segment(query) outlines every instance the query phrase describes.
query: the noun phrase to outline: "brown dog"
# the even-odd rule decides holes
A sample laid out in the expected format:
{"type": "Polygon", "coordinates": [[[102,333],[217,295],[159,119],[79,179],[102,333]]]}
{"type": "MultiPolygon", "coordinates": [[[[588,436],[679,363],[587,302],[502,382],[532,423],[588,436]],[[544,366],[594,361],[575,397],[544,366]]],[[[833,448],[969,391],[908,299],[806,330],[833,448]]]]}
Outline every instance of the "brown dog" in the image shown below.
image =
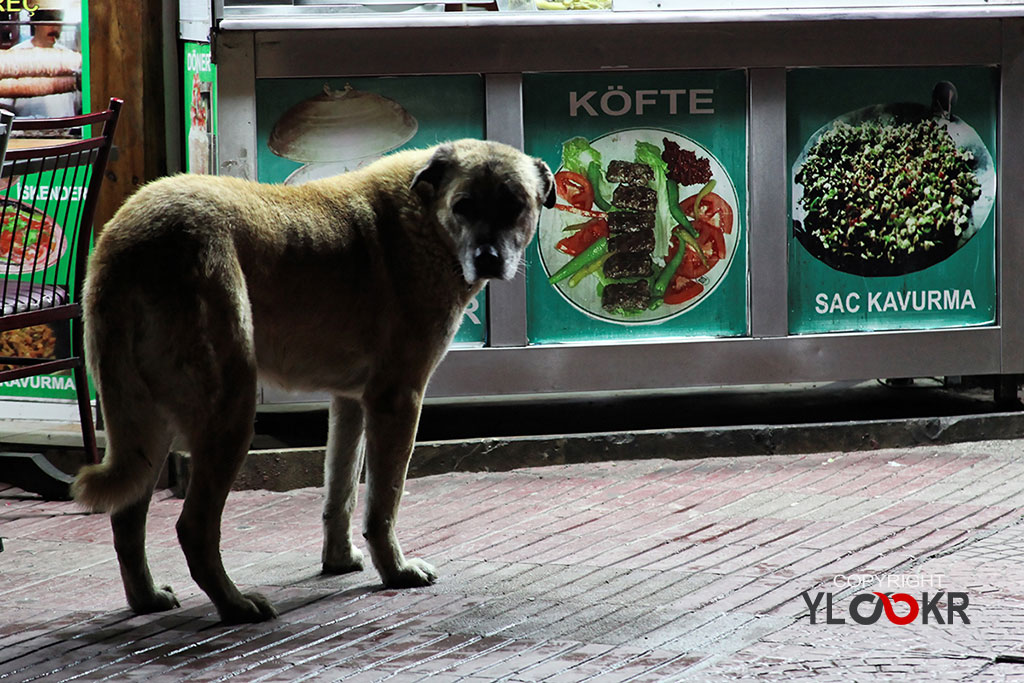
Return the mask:
{"type": "Polygon", "coordinates": [[[176,530],[192,575],[228,623],[273,618],[275,608],[259,593],[242,594],[225,573],[218,546],[223,505],[252,437],[258,374],[291,388],[332,392],[326,468],[323,563],[325,573],[362,569],[362,556],[352,543],[350,525],[365,450],[368,499],[364,533],[373,561],[385,584],[396,588],[431,584],[437,573],[426,561],[403,557],[394,527],[426,384],[444,354],[467,305],[489,278],[511,279],[535,230],[541,205],[554,205],[552,173],[543,162],[499,143],[463,140],[426,150],[399,152],[358,171],[297,186],[266,185],[226,177],[178,176],[154,182],[129,199],[103,231],[90,261],[84,303],[88,363],[100,390],[108,442],[103,464],[82,469],[73,488],[78,501],[92,509],[111,511],[115,545],[129,605],[137,612],[166,610],[179,604],[170,589],[154,586],[144,551],[145,521],[155,481],[175,433],[187,440],[193,472],[176,530]]]}

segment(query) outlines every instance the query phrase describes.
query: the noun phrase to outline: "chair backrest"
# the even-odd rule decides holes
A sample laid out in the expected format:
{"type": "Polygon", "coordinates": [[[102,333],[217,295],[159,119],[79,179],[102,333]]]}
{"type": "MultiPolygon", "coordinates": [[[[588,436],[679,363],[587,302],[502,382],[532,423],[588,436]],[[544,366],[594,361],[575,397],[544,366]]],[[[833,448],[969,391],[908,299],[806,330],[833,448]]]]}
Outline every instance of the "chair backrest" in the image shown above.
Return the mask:
{"type": "Polygon", "coordinates": [[[5,157],[9,137],[11,132],[11,127],[14,117],[14,113],[0,108],[0,164],[1,166],[5,157]]]}
{"type": "Polygon", "coordinates": [[[11,128],[27,137],[11,139],[0,175],[0,317],[31,313],[79,301],[92,234],[94,214],[122,102],[112,98],[108,109],[95,113],[69,117],[41,119],[15,119],[11,128]],[[66,135],[69,129],[81,129],[86,134],[82,139],[54,138],[47,135],[66,135]]]}

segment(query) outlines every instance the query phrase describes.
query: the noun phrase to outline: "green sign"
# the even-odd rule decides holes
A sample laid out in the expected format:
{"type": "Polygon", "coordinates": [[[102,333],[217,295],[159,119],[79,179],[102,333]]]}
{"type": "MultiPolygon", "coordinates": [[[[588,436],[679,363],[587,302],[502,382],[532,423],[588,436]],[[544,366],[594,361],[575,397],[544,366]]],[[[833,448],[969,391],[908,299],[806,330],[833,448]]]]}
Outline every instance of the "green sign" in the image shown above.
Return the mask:
{"type": "MultiPolygon", "coordinates": [[[[17,117],[43,117],[70,116],[89,111],[90,94],[89,45],[87,1],[66,0],[44,6],[40,3],[25,3],[23,11],[11,18],[24,21],[43,19],[28,7],[45,8],[49,20],[60,18],[59,30],[55,32],[53,24],[13,23],[0,27],[0,62],[8,54],[29,50],[41,57],[41,61],[19,60],[21,67],[8,75],[0,86],[0,106],[14,112],[17,117]]],[[[0,265],[0,290],[10,297],[27,295],[25,287],[30,288],[30,296],[65,297],[64,290],[38,286],[41,282],[54,283],[56,272],[74,282],[72,247],[64,237],[62,226],[79,214],[88,178],[76,178],[75,186],[67,189],[60,202],[50,196],[51,172],[16,178],[12,186],[0,191],[0,200],[5,204],[3,224],[0,228],[0,264],[12,264],[11,271],[0,265]],[[26,228],[34,245],[30,254],[13,254],[11,249],[26,243],[23,238],[26,228]],[[18,258],[32,258],[34,268],[22,268],[18,258]]],[[[67,323],[0,332],[0,356],[21,356],[49,358],[65,353],[70,342],[70,331],[67,323]]],[[[0,398],[22,398],[72,400],[76,398],[75,384],[69,370],[0,383],[0,398]]]]}
{"type": "Polygon", "coordinates": [[[217,171],[216,156],[217,115],[216,68],[211,59],[211,49],[209,44],[203,43],[185,42],[184,47],[184,118],[186,143],[185,170],[190,173],[213,174],[217,171]]]}
{"type": "Polygon", "coordinates": [[[698,336],[734,336],[747,334],[746,204],[747,82],[744,70],[717,71],[537,74],[523,76],[525,151],[542,158],[556,171],[557,206],[542,213],[536,243],[527,251],[528,331],[530,343],[698,336]]]}
{"type": "Polygon", "coordinates": [[[989,67],[801,69],[788,73],[787,158],[790,171],[789,328],[791,333],[935,328],[992,324],[995,320],[995,231],[997,71],[989,67]]]}
{"type": "MultiPolygon", "coordinates": [[[[298,183],[360,168],[387,153],[398,149],[428,147],[444,141],[467,137],[484,138],[484,94],[482,77],[476,75],[324,79],[259,79],[256,84],[258,178],[263,182],[298,183]]],[[[486,339],[486,295],[483,291],[468,307],[455,339],[456,344],[481,345],[486,339]]]]}

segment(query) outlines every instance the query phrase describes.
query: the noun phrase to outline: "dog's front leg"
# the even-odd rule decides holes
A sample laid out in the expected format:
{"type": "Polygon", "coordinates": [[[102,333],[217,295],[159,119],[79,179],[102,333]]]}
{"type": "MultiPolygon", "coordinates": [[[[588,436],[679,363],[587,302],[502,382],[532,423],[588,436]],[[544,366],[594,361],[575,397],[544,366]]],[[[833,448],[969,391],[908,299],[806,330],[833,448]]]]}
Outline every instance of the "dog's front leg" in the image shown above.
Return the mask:
{"type": "Polygon", "coordinates": [[[363,554],[352,544],[351,529],[351,518],[356,505],[358,485],[363,463],[364,446],[364,412],[359,400],[335,396],[330,404],[329,427],[325,465],[325,478],[326,498],[323,513],[324,544],[322,554],[323,572],[335,574],[361,570],[363,566],[363,554]]]}
{"type": "Polygon", "coordinates": [[[398,509],[403,491],[409,460],[411,456],[421,407],[422,388],[396,384],[369,387],[365,396],[367,448],[367,502],[364,532],[373,561],[386,587],[414,587],[431,584],[438,577],[435,568],[421,559],[406,559],[401,550],[395,530],[398,509]]]}

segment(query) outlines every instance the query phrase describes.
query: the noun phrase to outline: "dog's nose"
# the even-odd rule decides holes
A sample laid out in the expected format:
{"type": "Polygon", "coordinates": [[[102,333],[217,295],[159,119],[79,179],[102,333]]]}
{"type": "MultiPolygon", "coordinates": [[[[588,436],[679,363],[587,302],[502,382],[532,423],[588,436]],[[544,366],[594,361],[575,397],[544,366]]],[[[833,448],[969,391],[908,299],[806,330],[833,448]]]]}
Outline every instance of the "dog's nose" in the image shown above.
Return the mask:
{"type": "Polygon", "coordinates": [[[500,278],[502,274],[502,260],[497,250],[494,245],[487,244],[478,246],[474,249],[474,265],[478,279],[500,278]]]}

